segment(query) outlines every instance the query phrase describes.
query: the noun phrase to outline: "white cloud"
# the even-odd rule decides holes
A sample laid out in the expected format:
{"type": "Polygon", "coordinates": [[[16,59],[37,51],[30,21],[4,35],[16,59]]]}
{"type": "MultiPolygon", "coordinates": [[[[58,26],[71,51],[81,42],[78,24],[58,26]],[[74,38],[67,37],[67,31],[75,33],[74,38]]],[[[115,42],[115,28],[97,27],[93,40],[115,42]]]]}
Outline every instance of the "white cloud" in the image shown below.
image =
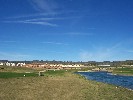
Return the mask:
{"type": "MultiPolygon", "coordinates": [[[[22,19],[26,18],[24,19],[28,18],[32,19],[30,18],[39,18],[37,17],[41,18],[39,17],[53,16],[53,17],[58,16],[64,14],[62,15],[66,14],[64,15],[70,14],[68,15],[76,14],[78,11],[71,10],[67,11],[62,11],[64,10],[60,11],[48,12],[43,13],[43,12],[31,14],[18,15],[4,18],[5,19],[22,19]]],[[[69,17],[72,18],[81,18],[81,16],[77,16],[77,15],[73,17],[69,17]]]]}
{"type": "MultiPolygon", "coordinates": [[[[46,13],[42,12],[33,14],[23,15],[11,17],[3,18],[5,19],[1,22],[8,23],[19,23],[32,24],[43,25],[55,27],[60,26],[56,24],[58,23],[55,23],[54,22],[55,21],[57,22],[57,20],[68,20],[73,19],[73,20],[81,18],[81,16],[74,15],[78,12],[76,11],[71,11],[73,10],[65,11],[67,10],[53,11],[57,8],[59,7],[54,6],[57,4],[53,1],[55,0],[28,0],[32,5],[33,6],[40,10],[44,10],[45,12],[46,13]],[[66,17],[63,16],[65,15],[66,17]],[[52,20],[53,22],[51,22],[52,20]]],[[[79,33],[70,33],[73,34],[81,34],[79,33]]]]}
{"type": "Polygon", "coordinates": [[[27,22],[32,21],[45,21],[58,20],[63,20],[68,19],[79,18],[77,17],[61,17],[63,18],[56,17],[58,18],[52,17],[49,17],[45,18],[35,18],[26,20],[24,21],[29,21],[27,22]]]}
{"type": "Polygon", "coordinates": [[[30,21],[47,21],[59,19],[60,18],[36,18],[32,19],[24,20],[29,22],[30,21]]]}
{"type": "Polygon", "coordinates": [[[90,36],[94,34],[92,33],[88,33],[76,32],[68,32],[70,33],[65,33],[63,34],[70,35],[82,35],[80,36],[84,35],[82,36],[86,35],[84,36],[90,36]]]}
{"type": "Polygon", "coordinates": [[[54,11],[54,10],[58,8],[57,3],[53,0],[28,0],[34,9],[38,11],[52,12],[54,11]]]}
{"type": "Polygon", "coordinates": [[[121,44],[119,43],[116,44],[108,48],[102,47],[96,47],[95,45],[95,49],[93,48],[95,50],[89,50],[91,51],[87,50],[81,50],[81,52],[79,54],[80,59],[84,61],[98,61],[111,60],[115,60],[117,57],[118,59],[119,51],[120,53],[119,48],[121,44]]]}
{"type": "Polygon", "coordinates": [[[84,51],[80,52],[80,58],[82,61],[86,61],[91,60],[93,55],[87,51],[84,51]]]}
{"type": "Polygon", "coordinates": [[[23,54],[17,53],[15,53],[3,52],[0,51],[0,59],[14,60],[20,60],[29,59],[30,57],[30,55],[23,54]]]}
{"type": "Polygon", "coordinates": [[[48,22],[31,22],[23,21],[22,23],[35,24],[44,25],[48,26],[57,27],[58,25],[57,24],[53,24],[48,22]]]}
{"type": "Polygon", "coordinates": [[[42,22],[40,21],[36,22],[32,21],[34,22],[24,21],[4,21],[2,22],[9,23],[20,23],[31,24],[35,24],[48,26],[57,27],[58,25],[57,24],[53,24],[48,22],[42,22]]]}
{"type": "Polygon", "coordinates": [[[112,57],[112,53],[110,52],[105,51],[101,52],[98,52],[100,51],[93,53],[95,52],[83,51],[81,52],[80,53],[80,59],[83,61],[102,61],[106,60],[110,58],[111,55],[112,57]]]}
{"type": "Polygon", "coordinates": [[[54,51],[46,50],[45,48],[45,50],[41,48],[40,49],[38,48],[39,49],[27,48],[21,48],[19,49],[26,50],[35,50],[40,52],[41,50],[41,52],[52,53],[60,53],[58,54],[63,53],[65,52],[59,51],[54,51]]]}
{"type": "Polygon", "coordinates": [[[69,44],[56,42],[42,42],[40,43],[48,44],[61,45],[69,45],[69,44]]]}
{"type": "Polygon", "coordinates": [[[45,13],[37,13],[33,14],[21,15],[15,16],[4,18],[5,19],[19,19],[26,18],[30,18],[33,17],[31,18],[35,17],[39,17],[44,16],[42,17],[47,16],[54,16],[60,14],[57,12],[49,12],[45,13]]]}
{"type": "MultiPolygon", "coordinates": [[[[18,23],[33,24],[44,25],[48,26],[57,27],[58,25],[57,24],[53,24],[53,23],[47,21],[63,20],[69,19],[80,18],[78,17],[45,17],[47,18],[43,17],[43,18],[40,16],[39,15],[36,19],[36,16],[34,19],[34,16],[31,16],[31,18],[22,18],[25,16],[19,16],[21,17],[16,17],[15,19],[15,17],[12,19],[8,18],[11,20],[6,20],[1,22],[8,23],[18,23]],[[21,19],[18,19],[19,18],[21,19]]],[[[76,34],[80,35],[78,34],[83,35],[89,35],[87,34],[81,33],[83,34],[79,33],[75,33],[71,32],[73,33],[69,33],[67,34],[78,35],[76,34]]],[[[89,34],[90,36],[90,33],[89,34]]]]}

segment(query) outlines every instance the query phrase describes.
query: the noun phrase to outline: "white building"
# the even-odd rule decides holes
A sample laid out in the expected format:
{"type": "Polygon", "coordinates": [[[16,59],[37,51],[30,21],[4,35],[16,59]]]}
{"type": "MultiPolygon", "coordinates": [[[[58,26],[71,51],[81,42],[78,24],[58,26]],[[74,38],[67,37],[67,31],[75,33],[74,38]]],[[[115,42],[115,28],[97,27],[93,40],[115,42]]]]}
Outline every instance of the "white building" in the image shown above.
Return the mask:
{"type": "Polygon", "coordinates": [[[0,65],[4,65],[4,63],[0,62],[0,65]]]}
{"type": "Polygon", "coordinates": [[[21,67],[27,65],[24,63],[17,63],[16,66],[20,66],[21,67]]]}
{"type": "Polygon", "coordinates": [[[80,68],[84,65],[75,64],[71,64],[73,65],[62,65],[62,68],[65,69],[82,69],[80,68]]]}
{"type": "Polygon", "coordinates": [[[112,65],[97,65],[99,66],[103,67],[101,66],[106,67],[110,67],[112,65]]]}
{"type": "Polygon", "coordinates": [[[9,66],[15,66],[15,63],[12,63],[6,62],[6,64],[4,65],[9,66]]]}

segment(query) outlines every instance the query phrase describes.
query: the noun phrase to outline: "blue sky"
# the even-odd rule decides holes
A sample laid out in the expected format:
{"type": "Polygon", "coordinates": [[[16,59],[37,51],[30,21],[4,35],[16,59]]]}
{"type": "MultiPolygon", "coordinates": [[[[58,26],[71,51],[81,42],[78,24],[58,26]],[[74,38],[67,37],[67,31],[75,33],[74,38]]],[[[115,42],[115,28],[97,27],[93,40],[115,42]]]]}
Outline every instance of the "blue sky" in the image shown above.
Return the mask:
{"type": "Polygon", "coordinates": [[[111,60],[109,61],[120,60],[128,60],[133,59],[133,5],[133,0],[0,0],[0,55],[0,59],[15,60],[50,60],[73,61],[106,61],[111,60]]]}

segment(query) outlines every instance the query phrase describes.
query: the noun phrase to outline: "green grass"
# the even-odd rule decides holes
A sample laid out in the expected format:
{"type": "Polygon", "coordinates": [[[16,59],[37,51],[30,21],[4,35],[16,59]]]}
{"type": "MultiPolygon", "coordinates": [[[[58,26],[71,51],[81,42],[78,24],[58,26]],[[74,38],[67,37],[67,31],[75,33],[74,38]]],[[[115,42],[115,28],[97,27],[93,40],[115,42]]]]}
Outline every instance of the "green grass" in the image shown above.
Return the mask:
{"type": "Polygon", "coordinates": [[[44,76],[63,76],[66,71],[64,70],[57,70],[53,71],[55,70],[52,70],[44,72],[44,76]]]}
{"type": "Polygon", "coordinates": [[[10,78],[23,77],[36,76],[38,76],[38,74],[36,70],[30,68],[20,67],[12,67],[4,66],[0,66],[0,78],[10,78]],[[37,73],[37,74],[36,75],[36,73],[37,73]]]}
{"type": "Polygon", "coordinates": [[[17,73],[13,72],[15,73],[11,72],[0,72],[0,78],[10,78],[23,77],[27,77],[34,76],[38,76],[38,74],[34,73],[17,73]]]}
{"type": "Polygon", "coordinates": [[[0,79],[0,90],[1,88],[0,96],[0,100],[132,100],[133,95],[133,91],[128,90],[124,88],[118,87],[117,89],[115,86],[102,83],[88,80],[86,80],[83,78],[79,78],[79,76],[70,72],[64,72],[64,75],[58,76],[62,73],[60,72],[51,72],[50,70],[49,74],[51,73],[56,77],[49,77],[51,76],[45,77],[36,77],[20,78],[16,78],[0,79]]]}
{"type": "Polygon", "coordinates": [[[14,67],[4,66],[0,66],[0,72],[15,72],[19,73],[32,72],[36,72],[36,70],[31,68],[21,67],[14,67]]]}
{"type": "Polygon", "coordinates": [[[133,75],[133,68],[117,68],[113,70],[113,74],[114,73],[125,75],[133,75]]]}
{"type": "MultiPolygon", "coordinates": [[[[24,77],[25,74],[26,77],[31,76],[38,76],[39,72],[40,71],[45,69],[36,69],[21,67],[14,67],[0,66],[0,78],[11,78],[20,77],[24,77]],[[25,73],[28,72],[30,73],[25,73]]],[[[65,70],[54,70],[56,71],[52,70],[48,70],[50,71],[42,72],[41,75],[44,76],[48,76],[46,77],[51,76],[63,76],[65,72],[68,72],[68,69],[67,71],[65,70]]],[[[74,70],[69,70],[69,72],[72,72],[76,70],[74,70]]]]}
{"type": "MultiPolygon", "coordinates": [[[[81,76],[73,73],[78,70],[64,70],[46,71],[42,77],[36,77],[34,76],[38,76],[38,71],[40,70],[36,70],[25,68],[20,68],[8,67],[4,67],[4,69],[0,69],[0,91],[1,89],[0,96],[0,100],[132,100],[133,95],[133,91],[120,87],[116,88],[116,86],[102,83],[94,81],[88,80],[81,76]],[[24,73],[26,72],[32,72],[30,73],[24,73]],[[26,78],[24,78],[24,74],[26,78]],[[17,78],[20,77],[22,78],[17,78]]],[[[116,69],[119,70],[121,69],[116,69]]]]}
{"type": "Polygon", "coordinates": [[[44,76],[64,76],[66,72],[67,73],[74,73],[80,70],[72,69],[70,70],[54,70],[56,71],[52,70],[44,72],[44,76]]]}

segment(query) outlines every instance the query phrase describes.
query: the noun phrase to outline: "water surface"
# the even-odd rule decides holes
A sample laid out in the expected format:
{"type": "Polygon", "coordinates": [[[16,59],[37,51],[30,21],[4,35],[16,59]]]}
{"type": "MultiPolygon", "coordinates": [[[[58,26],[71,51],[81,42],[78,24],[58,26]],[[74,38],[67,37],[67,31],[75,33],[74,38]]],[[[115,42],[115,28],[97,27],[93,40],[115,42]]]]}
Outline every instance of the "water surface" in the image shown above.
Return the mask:
{"type": "Polygon", "coordinates": [[[133,90],[133,76],[129,76],[115,75],[111,74],[113,73],[103,72],[76,72],[79,74],[84,76],[88,79],[90,80],[94,80],[100,82],[111,84],[115,85],[120,86],[131,89],[133,90]]]}

